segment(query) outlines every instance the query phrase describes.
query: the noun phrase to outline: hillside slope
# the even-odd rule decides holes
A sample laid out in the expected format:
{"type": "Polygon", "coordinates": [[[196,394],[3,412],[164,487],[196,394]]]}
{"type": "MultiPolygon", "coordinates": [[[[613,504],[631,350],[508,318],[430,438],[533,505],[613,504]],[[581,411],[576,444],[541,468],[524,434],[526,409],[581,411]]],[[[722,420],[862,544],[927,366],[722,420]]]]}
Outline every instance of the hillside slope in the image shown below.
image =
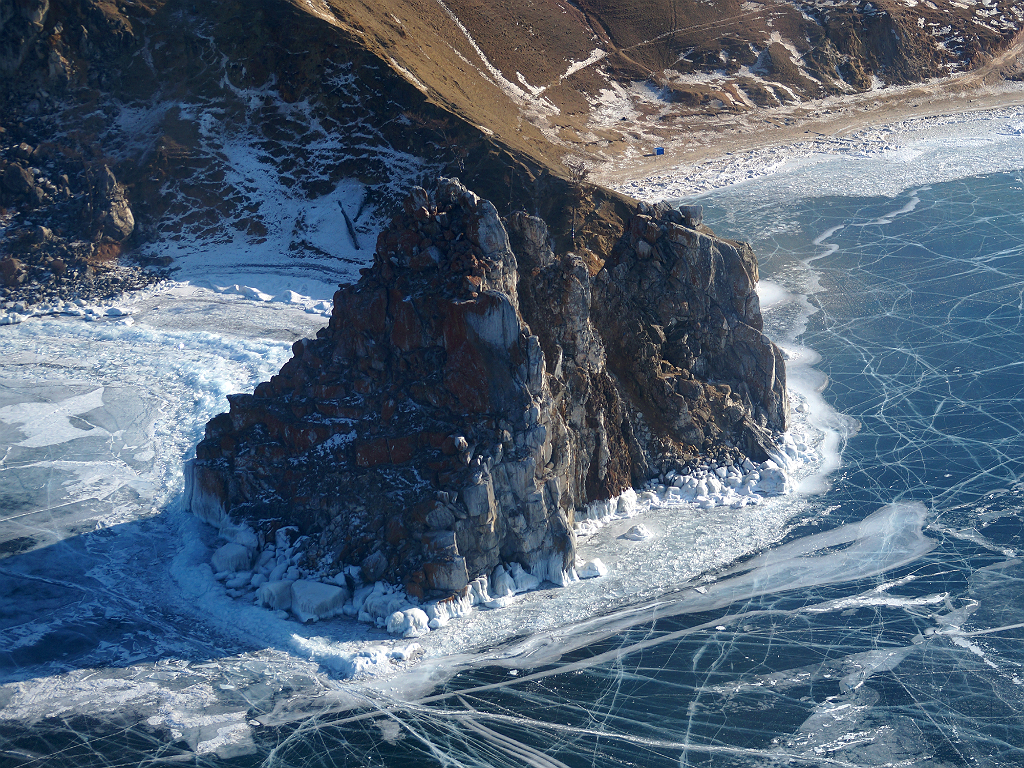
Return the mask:
{"type": "Polygon", "coordinates": [[[81,289],[83,280],[97,278],[93,292],[114,292],[132,280],[97,280],[122,252],[222,284],[262,253],[289,256],[277,274],[330,283],[353,277],[372,255],[372,238],[390,216],[398,190],[441,173],[457,176],[507,213],[522,208],[547,220],[560,249],[575,244],[601,254],[621,235],[628,204],[614,194],[577,182],[609,159],[634,157],[696,125],[759,110],[956,72],[978,65],[1015,42],[1024,12],[1008,0],[908,2],[657,0],[642,5],[622,0],[535,0],[525,3],[436,0],[354,2],[331,0],[267,0],[202,4],[173,0],[20,0],[0,5],[0,281],[8,299],[41,300],[81,289]]]}
{"type": "Polygon", "coordinates": [[[641,4],[624,0],[552,0],[524,3],[483,3],[476,0],[385,2],[372,4],[336,2],[323,6],[325,13],[360,33],[364,42],[437,102],[496,134],[507,144],[537,157],[551,158],[567,151],[587,155],[597,163],[637,141],[654,142],[685,126],[687,118],[741,113],[752,109],[799,103],[822,96],[862,92],[882,85],[905,84],[974,68],[1010,45],[1021,28],[1024,11],[1010,0],[962,3],[956,0],[859,2],[827,0],[710,0],[655,0],[641,4]]]}

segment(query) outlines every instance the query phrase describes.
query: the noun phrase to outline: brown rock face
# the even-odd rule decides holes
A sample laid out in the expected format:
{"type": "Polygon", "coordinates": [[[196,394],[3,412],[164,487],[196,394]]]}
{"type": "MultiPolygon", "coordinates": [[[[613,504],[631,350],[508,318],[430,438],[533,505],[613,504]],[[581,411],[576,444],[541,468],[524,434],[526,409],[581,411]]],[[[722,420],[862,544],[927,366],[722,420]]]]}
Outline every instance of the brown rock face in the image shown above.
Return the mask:
{"type": "Polygon", "coordinates": [[[780,353],[762,334],[752,251],[685,226],[679,211],[644,208],[596,276],[580,256],[553,254],[544,222],[520,212],[503,224],[493,206],[452,180],[442,179],[432,199],[418,187],[405,202],[405,211],[378,240],[374,264],[357,284],[339,288],[330,324],[313,339],[300,341],[280,373],[248,395],[232,395],[230,412],[212,419],[187,473],[186,501],[194,512],[213,523],[246,522],[269,540],[281,526],[294,525],[308,538],[306,566],[327,574],[358,564],[368,580],[383,578],[429,594],[452,593],[499,564],[517,562],[542,579],[558,581],[574,560],[573,511],[588,502],[612,497],[664,467],[710,451],[763,457],[774,432],[786,428],[785,372],[780,353]]]}
{"type": "Polygon", "coordinates": [[[0,261],[0,281],[9,286],[19,284],[24,281],[26,272],[23,263],[18,259],[11,257],[7,257],[0,261]]]}

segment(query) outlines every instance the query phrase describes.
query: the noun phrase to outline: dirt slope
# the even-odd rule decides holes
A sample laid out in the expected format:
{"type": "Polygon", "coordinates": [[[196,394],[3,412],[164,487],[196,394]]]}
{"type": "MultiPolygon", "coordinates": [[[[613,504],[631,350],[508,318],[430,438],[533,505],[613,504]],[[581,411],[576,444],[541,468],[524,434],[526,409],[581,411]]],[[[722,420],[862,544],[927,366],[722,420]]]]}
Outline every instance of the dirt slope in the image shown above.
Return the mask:
{"type": "Polygon", "coordinates": [[[599,163],[639,140],[650,141],[673,132],[687,118],[740,114],[754,109],[802,103],[822,96],[863,92],[884,84],[905,84],[975,68],[1009,46],[1021,28],[1024,11],[1009,0],[964,3],[957,0],[852,2],[829,0],[710,0],[654,0],[640,4],[626,0],[538,0],[522,3],[483,3],[478,0],[386,0],[378,4],[334,2],[324,7],[339,23],[361,32],[363,41],[437,102],[494,133],[508,145],[549,161],[571,152],[599,163]]]}

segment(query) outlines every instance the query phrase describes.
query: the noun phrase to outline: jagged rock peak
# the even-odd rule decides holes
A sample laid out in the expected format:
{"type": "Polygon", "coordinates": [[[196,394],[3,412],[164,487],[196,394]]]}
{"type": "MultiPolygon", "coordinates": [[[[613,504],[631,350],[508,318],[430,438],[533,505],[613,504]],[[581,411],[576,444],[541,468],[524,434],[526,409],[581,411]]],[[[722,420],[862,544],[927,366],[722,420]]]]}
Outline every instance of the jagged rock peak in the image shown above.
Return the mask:
{"type": "Polygon", "coordinates": [[[365,581],[386,579],[419,596],[452,594],[503,563],[518,562],[539,578],[559,581],[575,562],[574,513],[589,501],[607,499],[663,470],[712,452],[721,460],[764,456],[786,421],[785,373],[781,353],[761,333],[756,261],[749,247],[720,240],[678,211],[664,207],[638,212],[602,268],[593,258],[553,253],[544,221],[520,212],[503,222],[494,207],[452,179],[440,179],[432,195],[416,187],[378,243],[374,261],[356,284],[340,286],[329,325],[314,338],[294,344],[294,357],[250,395],[230,396],[230,411],[211,420],[187,474],[186,502],[193,512],[218,525],[246,523],[268,542],[283,526],[297,526],[306,543],[305,568],[327,576],[357,564],[365,581]]]}

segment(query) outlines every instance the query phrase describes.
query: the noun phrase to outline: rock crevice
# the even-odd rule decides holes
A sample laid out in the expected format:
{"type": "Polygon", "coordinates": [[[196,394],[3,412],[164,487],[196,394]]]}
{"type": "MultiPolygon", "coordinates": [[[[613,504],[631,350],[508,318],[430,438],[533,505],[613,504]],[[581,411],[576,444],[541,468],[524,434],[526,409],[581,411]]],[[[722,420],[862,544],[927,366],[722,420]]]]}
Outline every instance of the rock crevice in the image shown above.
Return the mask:
{"type": "Polygon", "coordinates": [[[364,581],[387,580],[420,597],[456,593],[503,563],[518,563],[540,579],[563,582],[575,563],[574,514],[587,503],[614,497],[660,471],[703,455],[763,458],[773,447],[773,435],[786,427],[785,371],[780,351],[761,333],[756,261],[748,246],[725,242],[669,207],[642,207],[604,263],[572,253],[554,254],[544,221],[520,212],[503,222],[493,206],[453,180],[441,179],[433,195],[415,187],[391,227],[380,234],[373,266],[364,270],[358,283],[338,289],[330,323],[313,339],[299,341],[281,372],[249,394],[230,396],[230,411],[212,419],[187,474],[186,502],[196,514],[220,526],[245,523],[267,542],[283,527],[296,526],[303,537],[305,570],[329,576],[356,564],[364,581]]]}

